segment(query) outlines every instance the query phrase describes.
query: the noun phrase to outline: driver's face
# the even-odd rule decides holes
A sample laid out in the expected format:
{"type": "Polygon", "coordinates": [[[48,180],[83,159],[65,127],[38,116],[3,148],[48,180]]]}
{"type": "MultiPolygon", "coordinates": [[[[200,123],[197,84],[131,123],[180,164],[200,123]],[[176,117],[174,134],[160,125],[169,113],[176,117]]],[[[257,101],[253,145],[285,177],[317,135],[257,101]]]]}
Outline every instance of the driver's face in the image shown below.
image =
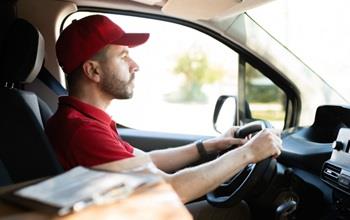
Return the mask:
{"type": "Polygon", "coordinates": [[[110,95],[114,98],[119,99],[127,99],[132,97],[133,93],[135,73],[138,71],[139,67],[133,59],[129,55],[129,50],[127,46],[113,45],[108,45],[105,51],[105,59],[99,62],[102,70],[101,77],[101,83],[100,81],[101,90],[110,95]]]}

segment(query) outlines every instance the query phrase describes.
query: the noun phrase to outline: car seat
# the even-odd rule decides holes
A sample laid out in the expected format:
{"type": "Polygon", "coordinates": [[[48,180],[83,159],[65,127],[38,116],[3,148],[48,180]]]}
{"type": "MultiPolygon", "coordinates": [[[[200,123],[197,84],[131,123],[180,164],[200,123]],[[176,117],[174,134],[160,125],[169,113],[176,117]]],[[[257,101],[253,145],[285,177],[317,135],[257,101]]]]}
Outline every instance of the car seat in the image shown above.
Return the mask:
{"type": "Polygon", "coordinates": [[[45,102],[38,97],[35,93],[23,90],[24,85],[32,82],[37,76],[43,66],[45,49],[44,46],[44,40],[39,31],[32,25],[28,22],[22,19],[16,19],[13,23],[5,37],[0,52],[0,60],[2,69],[0,73],[0,81],[2,85],[0,88],[0,96],[2,117],[0,125],[1,126],[0,141],[0,185],[4,185],[62,173],[63,170],[57,159],[55,154],[44,131],[44,124],[48,118],[52,115],[52,112],[45,102]]]}

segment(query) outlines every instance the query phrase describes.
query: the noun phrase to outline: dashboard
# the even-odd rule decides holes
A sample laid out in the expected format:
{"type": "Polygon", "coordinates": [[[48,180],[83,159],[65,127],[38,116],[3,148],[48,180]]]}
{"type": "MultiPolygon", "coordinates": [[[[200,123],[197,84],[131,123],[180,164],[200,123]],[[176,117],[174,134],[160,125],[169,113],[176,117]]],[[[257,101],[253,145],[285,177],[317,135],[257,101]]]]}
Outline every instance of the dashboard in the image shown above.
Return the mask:
{"type": "MultiPolygon", "coordinates": [[[[286,167],[283,172],[288,169],[291,169],[293,178],[299,180],[299,185],[294,182],[290,182],[290,186],[294,189],[292,190],[296,195],[294,199],[290,197],[285,199],[293,199],[298,202],[299,208],[304,201],[303,206],[307,205],[309,210],[299,210],[298,216],[320,219],[350,219],[350,117],[350,106],[336,106],[326,105],[318,107],[315,116],[314,123],[308,127],[298,127],[286,130],[282,133],[283,145],[283,151],[281,155],[278,159],[280,166],[286,167]],[[310,193],[312,190],[314,194],[310,193]]],[[[286,179],[285,175],[281,175],[281,179],[286,179]]]]}
{"type": "Polygon", "coordinates": [[[316,111],[314,122],[310,127],[299,127],[285,130],[282,134],[283,144],[283,151],[279,159],[284,164],[308,170],[314,174],[319,175],[321,171],[324,161],[328,160],[331,156],[333,151],[332,144],[336,140],[338,133],[341,128],[350,128],[350,106],[339,106],[326,105],[318,107],[316,111]]]}

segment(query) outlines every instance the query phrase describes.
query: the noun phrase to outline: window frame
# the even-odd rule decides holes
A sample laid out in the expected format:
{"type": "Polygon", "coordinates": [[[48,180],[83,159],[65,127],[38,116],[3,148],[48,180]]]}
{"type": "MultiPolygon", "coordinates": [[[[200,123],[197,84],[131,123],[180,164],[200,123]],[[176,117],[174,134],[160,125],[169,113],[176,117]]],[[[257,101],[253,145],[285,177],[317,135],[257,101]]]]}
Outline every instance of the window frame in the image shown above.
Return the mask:
{"type": "MultiPolygon", "coordinates": [[[[119,9],[113,9],[84,6],[78,6],[78,10],[73,13],[81,12],[106,13],[152,19],[174,23],[188,27],[196,30],[211,37],[225,45],[237,53],[239,58],[238,100],[244,100],[245,97],[244,92],[244,84],[241,83],[241,75],[243,75],[245,62],[247,62],[253,67],[260,71],[262,74],[268,78],[286,94],[286,110],[283,129],[293,127],[298,125],[301,111],[301,102],[300,93],[294,85],[278,71],[270,65],[261,60],[261,59],[240,45],[208,28],[196,23],[181,19],[163,15],[119,9]],[[241,87],[241,86],[243,86],[243,91],[241,87]]],[[[245,109],[244,101],[239,101],[239,112],[245,109]]],[[[66,20],[72,14],[69,14],[62,22],[60,29],[61,32],[63,29],[63,25],[66,20]]],[[[118,124],[118,127],[124,128],[128,128],[127,126],[118,124]]]]}

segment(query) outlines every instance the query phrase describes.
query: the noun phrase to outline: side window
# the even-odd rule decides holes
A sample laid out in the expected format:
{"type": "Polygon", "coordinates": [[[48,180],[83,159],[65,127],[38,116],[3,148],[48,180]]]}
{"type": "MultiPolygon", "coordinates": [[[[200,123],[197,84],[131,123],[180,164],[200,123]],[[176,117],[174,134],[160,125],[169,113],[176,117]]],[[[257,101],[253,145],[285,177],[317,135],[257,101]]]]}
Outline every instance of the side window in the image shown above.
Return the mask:
{"type": "Polygon", "coordinates": [[[284,126],[286,96],[284,92],[258,70],[253,67],[247,62],[245,65],[245,96],[248,103],[252,118],[257,119],[262,119],[268,121],[276,128],[282,130],[284,126]]]}
{"type": "MultiPolygon", "coordinates": [[[[150,39],[144,44],[129,50],[131,56],[141,68],[136,74],[135,79],[134,96],[128,100],[115,100],[109,108],[109,112],[117,123],[127,127],[151,131],[169,132],[190,134],[213,135],[217,134],[212,125],[213,112],[217,98],[222,94],[237,95],[238,55],[235,51],[213,38],[199,31],[185,26],[163,21],[129,16],[105,14],[128,32],[150,32],[150,39]]],[[[92,13],[79,12],[70,16],[67,20],[68,25],[74,19],[78,19],[92,13]]]]}
{"type": "MultiPolygon", "coordinates": [[[[141,130],[189,134],[212,135],[217,134],[212,125],[213,112],[217,98],[221,95],[231,95],[238,96],[238,85],[239,55],[230,48],[204,33],[188,27],[169,22],[138,17],[112,14],[104,14],[117,23],[127,32],[145,32],[150,33],[150,39],[144,44],[129,50],[131,58],[139,65],[140,69],[136,74],[135,79],[134,96],[129,100],[114,100],[112,104],[108,110],[112,117],[118,124],[128,127],[141,130]]],[[[283,92],[267,78],[248,64],[245,69],[246,73],[245,93],[253,118],[265,119],[273,123],[276,128],[283,128],[284,116],[283,104],[285,97],[283,92]]],[[[77,12],[68,17],[63,26],[64,27],[76,19],[97,13],[85,12],[77,12]]]]}

